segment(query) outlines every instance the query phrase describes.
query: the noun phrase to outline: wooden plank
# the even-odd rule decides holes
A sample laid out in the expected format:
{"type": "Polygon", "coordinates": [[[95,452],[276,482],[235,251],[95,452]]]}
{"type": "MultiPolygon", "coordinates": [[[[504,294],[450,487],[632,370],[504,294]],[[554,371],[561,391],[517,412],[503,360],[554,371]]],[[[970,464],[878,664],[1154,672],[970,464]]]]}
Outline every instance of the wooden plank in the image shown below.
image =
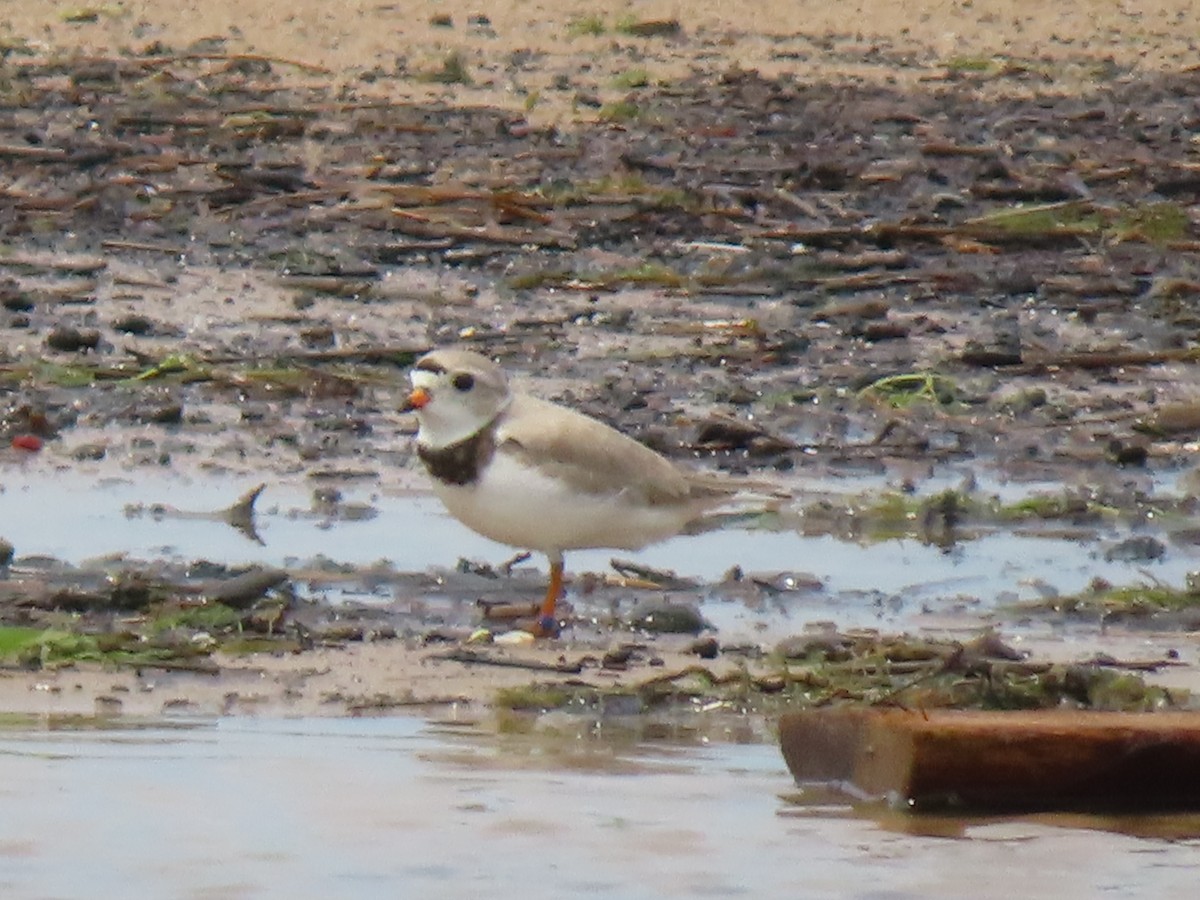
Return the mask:
{"type": "Polygon", "coordinates": [[[998,810],[1117,810],[1200,809],[1200,712],[1122,713],[1054,710],[1013,712],[939,711],[920,712],[894,709],[829,708],[785,714],[780,721],[781,750],[797,782],[840,782],[867,796],[890,798],[918,810],[953,807],[998,810]]]}

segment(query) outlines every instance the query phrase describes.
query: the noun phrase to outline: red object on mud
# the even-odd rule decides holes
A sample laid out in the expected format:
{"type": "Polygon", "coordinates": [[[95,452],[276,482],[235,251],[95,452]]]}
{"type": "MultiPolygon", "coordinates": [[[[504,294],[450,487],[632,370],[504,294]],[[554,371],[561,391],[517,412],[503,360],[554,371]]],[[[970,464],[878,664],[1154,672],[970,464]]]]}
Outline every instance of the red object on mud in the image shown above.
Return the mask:
{"type": "Polygon", "coordinates": [[[36,452],[42,449],[43,441],[37,436],[30,434],[22,434],[13,438],[11,442],[12,447],[16,449],[32,452],[36,452]]]}

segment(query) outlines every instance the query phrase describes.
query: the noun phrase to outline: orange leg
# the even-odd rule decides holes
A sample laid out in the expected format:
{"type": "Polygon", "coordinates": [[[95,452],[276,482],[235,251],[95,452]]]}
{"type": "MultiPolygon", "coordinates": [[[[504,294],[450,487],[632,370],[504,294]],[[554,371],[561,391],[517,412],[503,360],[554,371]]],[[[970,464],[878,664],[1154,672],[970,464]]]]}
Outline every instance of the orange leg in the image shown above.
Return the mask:
{"type": "Polygon", "coordinates": [[[563,590],[564,562],[560,559],[550,559],[550,577],[546,595],[542,603],[534,633],[543,637],[556,635],[558,631],[558,624],[555,616],[556,606],[563,590]]]}

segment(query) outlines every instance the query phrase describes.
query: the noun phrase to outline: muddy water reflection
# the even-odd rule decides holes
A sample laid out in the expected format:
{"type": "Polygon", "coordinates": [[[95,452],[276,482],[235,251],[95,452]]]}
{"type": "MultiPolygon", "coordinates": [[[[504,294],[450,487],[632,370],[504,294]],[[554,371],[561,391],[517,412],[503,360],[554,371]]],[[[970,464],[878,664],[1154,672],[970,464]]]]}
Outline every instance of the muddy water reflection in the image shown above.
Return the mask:
{"type": "MultiPolygon", "coordinates": [[[[72,564],[112,555],[133,559],[213,559],[231,565],[255,563],[292,568],[322,557],[344,565],[365,566],[384,559],[398,570],[422,572],[434,567],[452,568],[460,556],[498,563],[511,555],[511,550],[477,536],[449,517],[435,497],[383,492],[367,487],[345,488],[345,503],[359,514],[343,517],[312,509],[311,493],[295,486],[271,485],[258,503],[257,527],[264,544],[254,543],[217,518],[189,514],[224,507],[253,485],[246,480],[146,477],[95,482],[72,474],[9,473],[0,489],[0,511],[13,526],[3,535],[15,545],[17,556],[47,556],[72,564]],[[155,515],[153,507],[168,499],[183,515],[155,515]]],[[[1077,593],[1098,577],[1119,584],[1144,581],[1147,573],[1168,584],[1179,584],[1200,562],[1200,548],[1175,544],[1161,561],[1105,559],[1104,548],[1129,535],[1128,529],[1097,526],[1075,536],[1002,530],[982,535],[949,550],[910,539],[853,542],[826,535],[807,535],[794,530],[728,530],[670,540],[635,555],[641,563],[713,582],[735,564],[750,573],[793,572],[815,575],[838,612],[841,626],[877,624],[889,601],[915,606],[945,597],[975,596],[988,606],[998,597],[1033,599],[1043,590],[1077,593]],[[861,594],[861,610],[855,610],[854,593],[861,594]]],[[[575,552],[570,559],[572,572],[608,571],[612,551],[575,552]]],[[[758,629],[762,622],[738,622],[731,611],[716,610],[715,625],[758,629]]],[[[529,565],[545,566],[537,557],[529,565]]]]}
{"type": "Polygon", "coordinates": [[[904,819],[866,819],[837,804],[803,805],[773,744],[720,743],[671,732],[654,741],[619,732],[615,738],[505,734],[389,718],[344,720],[223,720],[174,727],[62,728],[19,722],[0,731],[0,894],[6,898],[145,897],[608,897],[617,898],[710,896],[884,898],[1055,896],[1188,897],[1194,886],[1195,841],[1150,839],[1094,830],[1097,822],[1000,821],[955,824],[956,841],[894,827],[904,819]]]}

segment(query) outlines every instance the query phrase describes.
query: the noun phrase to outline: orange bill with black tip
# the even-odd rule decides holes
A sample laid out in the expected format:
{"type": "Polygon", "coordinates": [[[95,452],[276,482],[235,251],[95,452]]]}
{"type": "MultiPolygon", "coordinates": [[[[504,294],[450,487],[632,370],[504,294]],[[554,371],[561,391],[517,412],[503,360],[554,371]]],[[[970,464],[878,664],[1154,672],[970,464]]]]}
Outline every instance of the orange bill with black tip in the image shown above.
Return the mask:
{"type": "Polygon", "coordinates": [[[424,388],[419,387],[413,389],[406,399],[400,410],[402,412],[409,412],[420,409],[427,405],[430,401],[431,397],[430,393],[424,388]]]}

